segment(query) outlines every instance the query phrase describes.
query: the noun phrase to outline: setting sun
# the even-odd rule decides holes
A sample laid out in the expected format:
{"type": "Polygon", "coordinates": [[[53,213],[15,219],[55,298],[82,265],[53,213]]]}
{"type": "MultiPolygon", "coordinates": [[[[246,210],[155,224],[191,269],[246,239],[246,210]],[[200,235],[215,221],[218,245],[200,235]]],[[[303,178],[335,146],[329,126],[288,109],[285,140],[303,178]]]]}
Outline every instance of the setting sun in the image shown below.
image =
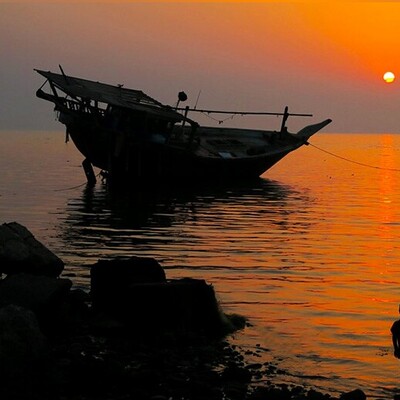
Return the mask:
{"type": "Polygon", "coordinates": [[[386,72],[383,76],[384,81],[387,83],[391,83],[395,80],[395,76],[394,73],[390,72],[386,72]]]}

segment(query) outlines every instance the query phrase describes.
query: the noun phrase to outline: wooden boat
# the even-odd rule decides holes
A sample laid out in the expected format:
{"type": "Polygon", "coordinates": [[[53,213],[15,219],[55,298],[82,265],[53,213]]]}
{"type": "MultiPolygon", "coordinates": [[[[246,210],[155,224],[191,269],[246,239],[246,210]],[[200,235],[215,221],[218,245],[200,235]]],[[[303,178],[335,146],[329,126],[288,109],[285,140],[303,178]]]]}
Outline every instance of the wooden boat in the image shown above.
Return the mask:
{"type": "MultiPolygon", "coordinates": [[[[54,103],[59,121],[66,125],[66,141],[71,137],[75,145],[85,158],[84,165],[89,181],[95,182],[92,165],[102,170],[111,182],[125,182],[135,180],[163,179],[208,180],[246,179],[258,177],[288,154],[306,144],[309,138],[332,121],[327,119],[319,123],[305,127],[295,134],[289,133],[286,127],[286,121],[289,116],[312,116],[308,114],[289,114],[287,106],[283,113],[255,112],[233,112],[184,108],[174,107],[162,104],[141,91],[123,88],[122,85],[114,86],[66,75],[60,66],[61,74],[37,70],[47,80],[35,94],[40,98],[54,103]],[[188,112],[279,115],[283,117],[280,131],[275,131],[201,126],[195,121],[188,117],[188,112]],[[46,93],[43,89],[47,82],[50,88],[46,93]]],[[[179,95],[179,100],[186,100],[186,96],[182,91],[179,95]]]]}

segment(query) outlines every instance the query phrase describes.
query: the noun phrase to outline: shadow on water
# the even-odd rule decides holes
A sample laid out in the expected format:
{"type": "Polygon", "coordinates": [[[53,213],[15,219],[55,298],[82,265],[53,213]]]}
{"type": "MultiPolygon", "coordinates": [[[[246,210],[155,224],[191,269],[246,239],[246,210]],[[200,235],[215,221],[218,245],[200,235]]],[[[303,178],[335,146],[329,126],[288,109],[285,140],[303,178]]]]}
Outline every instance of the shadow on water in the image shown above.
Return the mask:
{"type": "Polygon", "coordinates": [[[87,264],[101,258],[125,255],[138,255],[160,257],[160,263],[167,258],[171,260],[174,254],[191,245],[194,249],[198,241],[199,230],[206,233],[207,227],[223,231],[229,224],[235,224],[235,231],[248,228],[250,217],[276,221],[278,225],[292,212],[297,213],[309,201],[307,194],[297,192],[293,188],[274,181],[260,179],[246,184],[224,185],[209,185],[193,184],[182,187],[159,185],[137,187],[128,191],[111,191],[104,185],[84,188],[80,197],[70,199],[66,209],[61,212],[61,232],[64,249],[60,249],[66,256],[73,251],[81,264],[87,264]]]}

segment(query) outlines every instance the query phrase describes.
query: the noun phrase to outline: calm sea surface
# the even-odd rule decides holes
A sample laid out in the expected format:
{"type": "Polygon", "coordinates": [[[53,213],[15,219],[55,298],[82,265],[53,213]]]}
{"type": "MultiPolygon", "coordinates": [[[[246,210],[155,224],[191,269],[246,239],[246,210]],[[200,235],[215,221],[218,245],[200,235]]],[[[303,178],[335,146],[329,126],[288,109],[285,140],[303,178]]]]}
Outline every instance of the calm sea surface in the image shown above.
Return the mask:
{"type": "Polygon", "coordinates": [[[67,273],[74,273],[74,285],[87,287],[89,282],[88,266],[99,259],[125,255],[153,256],[165,267],[169,278],[186,276],[205,279],[214,285],[224,311],[246,316],[252,325],[231,339],[250,351],[257,347],[262,361],[269,361],[281,369],[280,381],[309,385],[330,393],[361,388],[371,397],[391,398],[400,391],[400,361],[393,356],[390,333],[391,324],[399,317],[397,311],[400,300],[400,170],[400,135],[382,134],[320,134],[311,139],[311,143],[331,153],[379,168],[371,168],[336,158],[312,146],[304,147],[288,156],[264,175],[261,181],[247,185],[214,188],[198,185],[190,190],[158,189],[156,183],[153,191],[136,189],[130,194],[110,194],[100,182],[94,189],[86,188],[81,156],[72,143],[64,144],[64,134],[60,132],[0,132],[0,223],[17,221],[27,226],[35,236],[65,261],[67,273]]]}

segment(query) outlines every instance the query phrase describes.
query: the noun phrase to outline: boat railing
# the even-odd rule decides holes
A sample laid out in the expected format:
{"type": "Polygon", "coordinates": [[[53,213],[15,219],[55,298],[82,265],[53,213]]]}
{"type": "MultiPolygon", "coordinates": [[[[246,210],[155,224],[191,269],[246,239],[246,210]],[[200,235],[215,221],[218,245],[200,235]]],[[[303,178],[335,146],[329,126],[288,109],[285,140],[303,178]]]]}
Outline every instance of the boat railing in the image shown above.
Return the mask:
{"type": "Polygon", "coordinates": [[[64,107],[71,111],[79,112],[83,113],[92,114],[96,114],[102,116],[106,115],[105,114],[105,110],[102,109],[97,106],[94,106],[89,103],[91,102],[84,102],[86,101],[79,102],[74,100],[68,99],[64,98],[66,99],[63,99],[63,103],[64,107]]]}
{"type": "MultiPolygon", "coordinates": [[[[245,116],[282,116],[282,121],[280,130],[281,134],[287,133],[286,122],[289,116],[298,117],[312,117],[314,114],[304,113],[289,113],[287,105],[283,112],[245,111],[232,111],[222,110],[202,109],[192,108],[188,107],[182,108],[176,107],[175,110],[178,111],[183,112],[183,122],[182,126],[184,126],[185,121],[188,120],[188,116],[189,112],[194,112],[203,114],[209,116],[212,114],[228,114],[230,115],[229,119],[236,115],[245,116]]],[[[220,124],[222,124],[226,119],[219,120],[214,118],[212,118],[220,124]]]]}

